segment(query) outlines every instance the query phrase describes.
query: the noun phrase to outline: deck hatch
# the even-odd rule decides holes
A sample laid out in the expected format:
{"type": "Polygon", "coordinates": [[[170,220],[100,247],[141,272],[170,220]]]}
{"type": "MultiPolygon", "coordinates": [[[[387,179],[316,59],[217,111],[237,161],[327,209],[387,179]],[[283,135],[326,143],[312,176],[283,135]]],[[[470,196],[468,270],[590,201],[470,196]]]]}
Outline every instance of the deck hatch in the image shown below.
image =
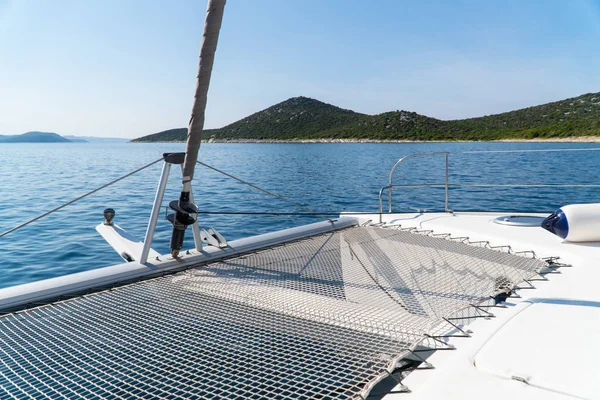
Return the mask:
{"type": "Polygon", "coordinates": [[[436,331],[454,313],[490,298],[499,277],[517,283],[534,275],[545,262],[441,238],[397,230],[371,227],[356,227],[322,235],[178,273],[0,317],[0,397],[33,398],[55,397],[70,398],[162,398],[295,399],[302,398],[341,399],[365,397],[374,383],[388,375],[402,357],[423,340],[424,334],[436,331]]]}

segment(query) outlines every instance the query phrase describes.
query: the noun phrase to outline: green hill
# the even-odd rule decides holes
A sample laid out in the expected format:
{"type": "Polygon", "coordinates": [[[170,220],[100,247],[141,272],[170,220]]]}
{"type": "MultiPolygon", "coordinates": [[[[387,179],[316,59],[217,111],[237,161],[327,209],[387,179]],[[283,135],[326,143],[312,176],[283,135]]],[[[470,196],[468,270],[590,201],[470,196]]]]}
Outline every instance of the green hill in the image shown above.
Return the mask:
{"type": "Polygon", "coordinates": [[[162,142],[181,141],[185,141],[187,136],[188,128],[176,128],[152,134],[139,138],[131,140],[134,142],[162,142]]]}
{"type": "Polygon", "coordinates": [[[600,136],[600,93],[585,94],[580,96],[546,104],[494,115],[455,121],[449,121],[471,132],[483,136],[492,136],[499,139],[508,138],[555,138],[575,136],[600,136]]]}
{"type": "Polygon", "coordinates": [[[277,104],[217,130],[212,134],[218,139],[288,140],[310,138],[324,138],[323,133],[341,127],[358,123],[367,115],[344,109],[312,99],[304,97],[296,97],[277,104]]]}
{"type": "MultiPolygon", "coordinates": [[[[327,130],[357,122],[367,115],[346,110],[312,99],[304,97],[296,97],[277,104],[224,127],[219,129],[204,131],[204,136],[208,138],[213,137],[219,140],[247,139],[256,140],[288,140],[317,137],[321,137],[321,133],[327,130]]],[[[135,142],[171,141],[186,141],[187,128],[179,128],[156,133],[133,140],[135,142]]]]}
{"type": "MultiPolygon", "coordinates": [[[[131,140],[133,142],[170,142],[187,141],[187,136],[188,128],[176,128],[168,130],[149,135],[139,138],[131,140]]],[[[214,133],[215,129],[206,129],[202,134],[211,136],[210,135],[214,133]]]]}
{"type": "MultiPolygon", "coordinates": [[[[555,138],[574,136],[600,136],[600,93],[591,93],[574,98],[494,115],[460,120],[445,121],[406,111],[395,111],[374,115],[361,114],[305,97],[295,97],[253,114],[243,119],[219,129],[205,131],[205,137],[219,141],[268,140],[352,139],[389,140],[487,140],[510,139],[555,138]]],[[[187,129],[181,128],[157,133],[133,140],[139,142],[166,141],[182,141],[186,139],[187,129]]]]}

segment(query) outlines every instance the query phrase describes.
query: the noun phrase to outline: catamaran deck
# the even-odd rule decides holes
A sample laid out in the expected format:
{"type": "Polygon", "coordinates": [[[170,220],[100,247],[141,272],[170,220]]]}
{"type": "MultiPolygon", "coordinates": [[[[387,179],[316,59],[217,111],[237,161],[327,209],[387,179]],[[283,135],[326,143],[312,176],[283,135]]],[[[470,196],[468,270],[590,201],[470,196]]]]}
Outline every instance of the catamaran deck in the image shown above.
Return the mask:
{"type": "MultiPolygon", "coordinates": [[[[481,332],[499,330],[498,320],[511,317],[512,308],[493,307],[491,297],[509,286],[527,287],[543,271],[554,271],[543,257],[559,256],[576,266],[539,283],[540,289],[518,291],[524,303],[545,294],[544,287],[562,287],[555,292],[564,298],[573,293],[573,286],[564,287],[564,275],[584,269],[598,252],[597,246],[562,244],[558,238],[538,228],[493,224],[495,214],[385,214],[385,226],[357,226],[369,220],[378,221],[379,214],[343,218],[335,230],[305,229],[311,236],[281,233],[285,243],[274,243],[273,236],[265,235],[271,246],[235,254],[235,250],[251,249],[247,242],[232,242],[228,249],[188,255],[178,262],[164,258],[147,267],[128,262],[120,267],[155,275],[162,270],[163,276],[57,301],[50,298],[77,287],[73,282],[97,282],[103,271],[92,271],[67,279],[61,290],[60,279],[0,290],[0,303],[13,308],[28,296],[51,303],[7,314],[0,319],[0,391],[7,397],[123,398],[132,396],[150,398],[363,398],[377,393],[376,383],[390,376],[405,378],[395,390],[413,391],[396,395],[421,398],[453,398],[436,391],[453,386],[459,398],[500,398],[504,387],[527,387],[533,398],[549,398],[526,383],[489,372],[504,351],[488,351],[477,368],[464,352],[481,342],[481,332]],[[437,369],[406,374],[423,349],[446,349],[452,343],[457,351],[436,351],[428,360],[437,369]],[[488,377],[472,384],[463,378],[470,373],[488,377]],[[468,370],[461,377],[436,381],[461,369],[468,370]],[[472,338],[455,338],[464,334],[466,324],[474,333],[472,338]]],[[[597,301],[596,292],[577,291],[578,299],[597,301]]],[[[554,338],[522,339],[518,343],[554,343],[554,338]]],[[[544,300],[543,307],[564,307],[544,300]]],[[[119,265],[106,269],[109,275],[118,271],[119,265]]],[[[512,343],[507,350],[523,349],[512,343]]],[[[568,329],[557,330],[563,337],[568,329]]]]}
{"type": "MultiPolygon", "coordinates": [[[[459,213],[451,214],[384,215],[382,220],[390,224],[467,236],[473,241],[489,241],[490,246],[510,245],[514,251],[534,251],[537,257],[561,257],[557,261],[565,267],[546,275],[547,280],[530,281],[535,288],[518,290],[519,298],[508,298],[504,308],[495,307],[492,311],[495,317],[489,320],[476,319],[467,328],[473,331],[470,338],[450,338],[448,342],[457,348],[453,351],[438,351],[428,358],[434,369],[410,374],[403,382],[410,390],[409,394],[391,394],[385,398],[396,399],[537,399],[600,399],[597,361],[600,357],[600,345],[596,339],[600,331],[600,297],[597,283],[600,279],[600,243],[568,243],[538,227],[502,225],[494,222],[496,217],[511,215],[504,213],[459,213]]],[[[378,221],[379,214],[359,217],[378,221]]],[[[518,214],[544,216],[546,214],[518,214]]]]}

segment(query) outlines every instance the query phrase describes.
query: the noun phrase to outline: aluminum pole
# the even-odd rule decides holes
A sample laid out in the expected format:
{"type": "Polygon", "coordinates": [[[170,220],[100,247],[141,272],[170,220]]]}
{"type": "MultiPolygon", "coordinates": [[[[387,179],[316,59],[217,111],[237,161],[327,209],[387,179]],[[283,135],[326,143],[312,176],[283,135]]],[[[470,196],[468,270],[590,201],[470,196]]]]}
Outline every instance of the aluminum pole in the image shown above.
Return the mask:
{"type": "Polygon", "coordinates": [[[159,215],[164,195],[168,180],[171,164],[165,161],[164,163],[159,181],[152,210],[144,240],[144,245],[141,253],[139,262],[142,264],[146,263],[151,246],[159,215]]]}

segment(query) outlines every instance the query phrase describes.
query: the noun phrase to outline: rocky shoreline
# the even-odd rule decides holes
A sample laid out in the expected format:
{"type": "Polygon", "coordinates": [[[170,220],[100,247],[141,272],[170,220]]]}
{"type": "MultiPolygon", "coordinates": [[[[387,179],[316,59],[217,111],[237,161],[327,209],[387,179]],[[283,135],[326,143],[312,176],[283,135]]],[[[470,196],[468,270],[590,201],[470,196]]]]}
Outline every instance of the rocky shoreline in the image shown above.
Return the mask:
{"type": "Polygon", "coordinates": [[[558,138],[547,138],[525,139],[508,139],[494,140],[497,142],[554,142],[577,143],[596,143],[600,142],[600,136],[572,136],[574,137],[558,138]]]}
{"type": "MultiPolygon", "coordinates": [[[[388,140],[356,139],[320,139],[286,140],[266,140],[248,139],[220,140],[210,139],[205,143],[434,143],[457,142],[478,142],[476,141],[457,140],[455,141],[427,141],[405,140],[388,140]]],[[[489,142],[529,142],[534,143],[541,142],[580,143],[600,143],[600,136],[572,136],[574,137],[558,138],[513,139],[503,139],[493,140],[489,142]]],[[[136,143],[160,143],[157,141],[136,141],[136,143]]],[[[176,143],[185,141],[169,141],[164,143],[176,143]]]]}

